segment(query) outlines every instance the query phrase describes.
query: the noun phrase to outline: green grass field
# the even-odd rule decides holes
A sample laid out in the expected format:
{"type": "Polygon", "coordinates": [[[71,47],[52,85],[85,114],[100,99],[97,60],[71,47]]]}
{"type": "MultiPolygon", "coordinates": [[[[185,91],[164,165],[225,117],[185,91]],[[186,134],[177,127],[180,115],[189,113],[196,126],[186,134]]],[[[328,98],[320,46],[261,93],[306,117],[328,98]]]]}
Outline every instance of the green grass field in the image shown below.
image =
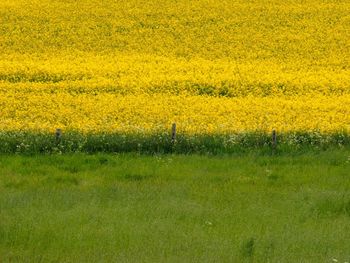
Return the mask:
{"type": "Polygon", "coordinates": [[[213,156],[188,155],[164,155],[110,154],[38,155],[34,156],[0,155],[0,262],[336,262],[350,262],[350,151],[346,149],[322,151],[310,151],[299,154],[283,154],[272,156],[255,153],[213,156]]]}

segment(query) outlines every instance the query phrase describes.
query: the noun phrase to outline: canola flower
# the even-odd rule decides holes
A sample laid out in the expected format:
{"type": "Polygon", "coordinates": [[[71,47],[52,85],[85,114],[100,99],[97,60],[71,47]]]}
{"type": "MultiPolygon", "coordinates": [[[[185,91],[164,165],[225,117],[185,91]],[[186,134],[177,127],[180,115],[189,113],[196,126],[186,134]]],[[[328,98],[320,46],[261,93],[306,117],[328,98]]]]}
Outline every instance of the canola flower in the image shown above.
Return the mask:
{"type": "Polygon", "coordinates": [[[225,134],[233,132],[268,132],[274,129],[285,132],[318,132],[329,134],[340,131],[350,132],[350,2],[343,0],[332,1],[312,0],[305,2],[295,0],[251,1],[226,0],[172,1],[96,1],[2,0],[0,7],[0,131],[29,131],[52,132],[55,127],[85,133],[113,132],[150,134],[168,130],[172,122],[176,122],[180,132],[191,134],[225,134]]]}
{"type": "Polygon", "coordinates": [[[75,130],[85,132],[141,132],[148,133],[165,131],[170,127],[172,122],[178,123],[179,131],[191,134],[206,133],[218,133],[264,131],[268,132],[274,129],[286,132],[301,131],[335,132],[349,129],[350,117],[349,111],[350,95],[336,96],[303,97],[305,98],[268,97],[222,98],[206,96],[177,96],[165,94],[155,95],[117,95],[105,93],[99,94],[71,94],[65,93],[49,94],[15,93],[0,97],[0,104],[3,109],[0,125],[1,130],[14,130],[51,131],[56,127],[60,127],[66,130],[75,130]]]}

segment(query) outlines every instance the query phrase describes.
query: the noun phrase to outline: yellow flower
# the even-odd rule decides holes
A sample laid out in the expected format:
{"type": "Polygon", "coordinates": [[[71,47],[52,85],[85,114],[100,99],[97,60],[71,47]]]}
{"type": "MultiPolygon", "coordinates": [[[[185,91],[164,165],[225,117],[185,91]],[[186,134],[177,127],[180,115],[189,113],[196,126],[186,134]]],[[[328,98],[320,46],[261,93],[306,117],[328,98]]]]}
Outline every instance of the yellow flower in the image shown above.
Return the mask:
{"type": "Polygon", "coordinates": [[[92,132],[155,133],[169,130],[172,122],[176,122],[180,132],[191,134],[204,133],[208,134],[258,131],[269,132],[273,129],[289,132],[294,131],[331,133],[339,131],[350,131],[350,47],[347,21],[350,10],[350,2],[343,0],[326,3],[320,0],[311,0],[304,4],[297,0],[283,1],[209,1],[199,0],[190,4],[185,0],[179,0],[175,6],[172,1],[121,1],[105,0],[103,4],[90,0],[77,4],[73,2],[54,2],[47,0],[3,0],[0,4],[1,19],[0,60],[0,130],[23,131],[51,131],[57,128],[82,132],[92,132]]]}

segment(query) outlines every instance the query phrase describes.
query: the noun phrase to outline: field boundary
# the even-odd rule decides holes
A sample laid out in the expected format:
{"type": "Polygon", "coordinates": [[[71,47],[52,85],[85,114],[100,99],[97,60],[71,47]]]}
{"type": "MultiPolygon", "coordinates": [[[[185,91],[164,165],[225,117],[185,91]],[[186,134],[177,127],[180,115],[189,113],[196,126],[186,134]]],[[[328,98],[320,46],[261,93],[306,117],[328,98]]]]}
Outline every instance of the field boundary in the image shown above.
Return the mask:
{"type": "Polygon", "coordinates": [[[176,133],[173,126],[169,132],[162,132],[150,134],[138,133],[129,134],[115,133],[82,133],[58,129],[54,132],[4,131],[0,132],[0,153],[5,154],[22,153],[26,154],[45,153],[68,153],[79,152],[94,153],[101,152],[112,153],[133,152],[153,154],[154,153],[179,153],[183,154],[198,153],[209,153],[213,154],[228,153],[236,153],[254,150],[257,150],[268,153],[278,153],[296,151],[301,151],[309,149],[326,149],[332,147],[343,147],[350,148],[350,134],[346,132],[341,132],[328,134],[324,134],[315,132],[291,132],[285,133],[273,131],[271,133],[257,132],[234,133],[228,134],[190,134],[176,133]]]}

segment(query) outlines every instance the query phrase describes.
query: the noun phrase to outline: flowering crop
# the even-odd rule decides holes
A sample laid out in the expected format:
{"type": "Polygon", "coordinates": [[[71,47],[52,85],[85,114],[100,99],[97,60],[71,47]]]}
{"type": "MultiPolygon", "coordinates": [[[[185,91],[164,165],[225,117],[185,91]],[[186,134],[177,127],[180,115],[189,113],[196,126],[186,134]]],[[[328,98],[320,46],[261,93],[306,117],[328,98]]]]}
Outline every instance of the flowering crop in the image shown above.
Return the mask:
{"type": "Polygon", "coordinates": [[[188,134],[220,134],[254,132],[268,132],[274,129],[287,132],[319,132],[329,134],[340,131],[350,132],[350,2],[343,0],[332,1],[314,0],[303,2],[298,0],[246,1],[235,0],[163,1],[154,0],[148,1],[97,1],[1,0],[0,8],[0,131],[52,131],[56,128],[80,132],[139,133],[151,134],[168,130],[174,121],[178,124],[179,131],[188,134]]]}

